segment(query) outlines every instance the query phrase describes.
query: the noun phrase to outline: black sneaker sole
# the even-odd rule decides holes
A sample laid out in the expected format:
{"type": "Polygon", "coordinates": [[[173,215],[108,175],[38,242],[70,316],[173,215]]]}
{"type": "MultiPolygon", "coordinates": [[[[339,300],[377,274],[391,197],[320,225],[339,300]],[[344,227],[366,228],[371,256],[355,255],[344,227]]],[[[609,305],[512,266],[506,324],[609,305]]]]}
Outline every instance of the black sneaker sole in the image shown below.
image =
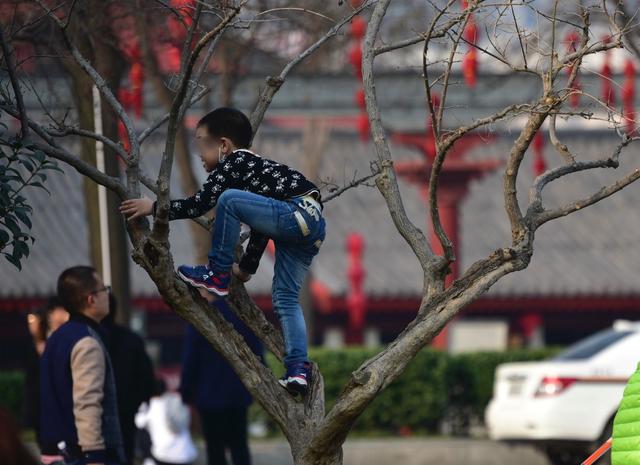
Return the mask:
{"type": "Polygon", "coordinates": [[[308,387],[297,383],[288,383],[283,380],[279,380],[279,384],[290,394],[294,397],[298,395],[302,396],[306,396],[309,390],[308,387]]]}

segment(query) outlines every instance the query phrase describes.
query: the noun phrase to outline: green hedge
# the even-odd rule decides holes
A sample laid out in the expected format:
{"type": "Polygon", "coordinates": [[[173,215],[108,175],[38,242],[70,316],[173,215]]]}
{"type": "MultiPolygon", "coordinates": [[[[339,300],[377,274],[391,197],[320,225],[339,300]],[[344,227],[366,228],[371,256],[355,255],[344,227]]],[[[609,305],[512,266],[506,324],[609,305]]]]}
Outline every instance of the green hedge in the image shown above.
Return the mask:
{"type": "MultiPolygon", "coordinates": [[[[558,348],[535,350],[522,350],[503,352],[486,352],[454,355],[427,349],[421,351],[409,365],[403,374],[373,401],[354,426],[354,432],[393,434],[409,431],[436,433],[444,420],[450,424],[447,430],[455,434],[466,434],[472,420],[481,421],[484,410],[491,397],[495,370],[498,365],[505,362],[542,360],[558,353],[558,348]]],[[[366,360],[376,354],[378,350],[355,348],[338,350],[316,349],[310,351],[310,356],[318,365],[324,377],[327,412],[331,408],[350,375],[366,360]]],[[[279,377],[284,370],[274,357],[268,356],[268,364],[279,377]]],[[[255,410],[251,418],[264,418],[255,410]]],[[[267,420],[270,428],[274,428],[273,424],[267,420]]]]}
{"type": "MultiPolygon", "coordinates": [[[[541,360],[553,355],[559,351],[554,349],[522,350],[503,352],[489,352],[454,355],[427,349],[421,351],[409,365],[404,373],[372,402],[354,426],[354,431],[369,434],[373,433],[392,434],[407,430],[434,433],[446,422],[449,426],[447,431],[457,434],[466,434],[472,420],[481,421],[484,410],[492,395],[494,374],[497,365],[507,362],[541,360]]],[[[314,349],[310,351],[310,356],[319,366],[324,378],[327,411],[331,408],[350,375],[366,360],[376,354],[378,350],[358,348],[348,348],[340,350],[314,349]]],[[[0,372],[0,407],[7,409],[19,420],[22,416],[24,375],[20,372],[0,372]]],[[[277,429],[260,409],[253,407],[251,414],[252,419],[263,419],[273,432],[277,429]]],[[[277,376],[282,376],[283,368],[274,356],[267,356],[268,363],[277,376]]]]}
{"type": "Polygon", "coordinates": [[[22,372],[18,371],[10,371],[6,372],[0,372],[0,408],[4,409],[10,412],[18,422],[22,419],[23,396],[24,390],[24,376],[22,372]]]}

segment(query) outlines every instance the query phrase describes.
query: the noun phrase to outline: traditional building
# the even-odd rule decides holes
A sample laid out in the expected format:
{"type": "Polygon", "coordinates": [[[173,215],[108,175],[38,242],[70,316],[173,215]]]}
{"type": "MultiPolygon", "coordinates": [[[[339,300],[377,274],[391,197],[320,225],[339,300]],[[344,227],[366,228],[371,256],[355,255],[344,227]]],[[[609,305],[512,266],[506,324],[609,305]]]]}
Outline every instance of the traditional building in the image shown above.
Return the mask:
{"type": "MultiPolygon", "coordinates": [[[[606,326],[618,318],[636,319],[640,308],[640,261],[636,259],[640,221],[635,213],[640,194],[635,184],[603,202],[543,226],[536,236],[534,257],[528,269],[504,278],[485,295],[469,306],[453,324],[446,346],[457,349],[476,347],[505,347],[519,337],[524,343],[566,344],[606,326]]],[[[419,264],[391,221],[385,202],[375,187],[359,186],[326,204],[327,238],[313,266],[311,287],[313,342],[319,344],[355,340],[390,342],[415,315],[420,301],[422,278],[419,264]],[[363,243],[347,245],[352,233],[358,233],[363,243]],[[358,271],[358,248],[364,273],[358,271]],[[349,329],[363,332],[354,338],[349,329]],[[362,292],[350,288],[353,282],[362,292]]],[[[351,76],[297,77],[283,86],[254,143],[254,151],[309,172],[310,155],[304,128],[316,124],[325,128],[313,164],[325,192],[368,173],[376,154],[370,141],[361,139],[352,96],[358,85],[351,76]]],[[[33,207],[33,234],[37,239],[20,273],[7,262],[0,262],[0,366],[15,364],[27,340],[23,314],[54,292],[57,276],[64,268],[90,261],[80,175],[65,167],[65,175],[51,174],[47,184],[52,196],[38,190],[26,193],[33,207]]],[[[509,224],[503,204],[501,163],[505,160],[522,122],[520,118],[476,134],[479,140],[465,151],[464,160],[471,166],[492,166],[481,175],[465,178],[450,221],[457,227],[454,233],[460,274],[475,261],[510,243],[509,224]]],[[[149,277],[132,261],[131,276],[135,325],[152,341],[158,342],[162,363],[176,363],[179,359],[182,332],[180,320],[166,307],[149,277]]],[[[385,124],[391,134],[424,131],[425,112],[420,79],[414,74],[385,74],[377,83],[385,124]]],[[[460,122],[486,115],[515,101],[529,101],[536,96],[535,83],[522,78],[484,75],[474,91],[461,87],[450,95],[449,105],[465,107],[460,122]]],[[[622,155],[619,170],[599,170],[565,177],[549,186],[543,197],[545,205],[558,205],[580,198],[621,177],[633,166],[637,150],[632,144],[622,155]]],[[[406,171],[399,181],[407,214],[418,227],[428,227],[424,190],[411,178],[407,163],[424,163],[423,153],[391,137],[393,156],[406,171]]],[[[561,126],[559,135],[579,159],[592,159],[612,153],[619,140],[614,132],[601,125],[561,126]]],[[[273,264],[270,254],[265,254],[257,274],[247,287],[261,308],[272,314],[270,291],[273,264]]],[[[171,222],[171,243],[175,263],[193,263],[193,253],[186,221],[171,222]]],[[[156,173],[165,138],[159,132],[144,144],[143,164],[147,173],[156,173]]],[[[236,87],[236,105],[248,109],[255,98],[260,80],[247,78],[236,87]]],[[[528,190],[535,173],[531,152],[523,164],[518,184],[522,206],[527,204],[528,190]]],[[[141,127],[158,116],[150,95],[144,96],[148,104],[141,127]]],[[[540,147],[548,167],[560,163],[550,146],[540,147]]],[[[172,197],[182,195],[175,175],[172,181],[172,197]]],[[[191,110],[190,123],[206,109],[191,110]]]]}

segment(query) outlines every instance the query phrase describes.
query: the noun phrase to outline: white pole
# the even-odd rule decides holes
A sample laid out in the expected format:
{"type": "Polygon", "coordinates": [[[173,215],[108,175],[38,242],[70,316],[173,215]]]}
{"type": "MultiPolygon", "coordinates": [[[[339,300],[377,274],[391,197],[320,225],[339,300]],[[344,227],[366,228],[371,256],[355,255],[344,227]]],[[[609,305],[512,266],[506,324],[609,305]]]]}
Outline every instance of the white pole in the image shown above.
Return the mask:
{"type": "MultiPolygon", "coordinates": [[[[111,272],[110,247],[107,208],[107,197],[106,188],[102,185],[98,185],[98,201],[100,230],[101,248],[102,274],[102,278],[105,285],[111,285],[112,281],[111,272]]],[[[102,121],[100,92],[96,85],[93,85],[93,94],[94,124],[96,134],[102,135],[103,131],[102,121]]],[[[105,173],[104,146],[101,141],[96,141],[96,167],[101,172],[105,173]]]]}

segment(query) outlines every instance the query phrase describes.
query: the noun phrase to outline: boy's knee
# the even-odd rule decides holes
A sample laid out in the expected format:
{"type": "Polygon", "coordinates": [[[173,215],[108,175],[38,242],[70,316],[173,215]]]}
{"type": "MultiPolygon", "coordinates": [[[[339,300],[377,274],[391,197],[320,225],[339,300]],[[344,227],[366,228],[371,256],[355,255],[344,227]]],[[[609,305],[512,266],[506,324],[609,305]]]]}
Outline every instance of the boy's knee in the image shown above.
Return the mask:
{"type": "Polygon", "coordinates": [[[226,204],[235,197],[235,194],[232,189],[227,189],[229,190],[226,190],[219,196],[218,201],[218,205],[222,205],[226,204]]]}
{"type": "Polygon", "coordinates": [[[274,308],[280,311],[284,308],[292,307],[298,305],[298,296],[293,293],[289,291],[273,289],[272,294],[272,303],[274,308]]]}

